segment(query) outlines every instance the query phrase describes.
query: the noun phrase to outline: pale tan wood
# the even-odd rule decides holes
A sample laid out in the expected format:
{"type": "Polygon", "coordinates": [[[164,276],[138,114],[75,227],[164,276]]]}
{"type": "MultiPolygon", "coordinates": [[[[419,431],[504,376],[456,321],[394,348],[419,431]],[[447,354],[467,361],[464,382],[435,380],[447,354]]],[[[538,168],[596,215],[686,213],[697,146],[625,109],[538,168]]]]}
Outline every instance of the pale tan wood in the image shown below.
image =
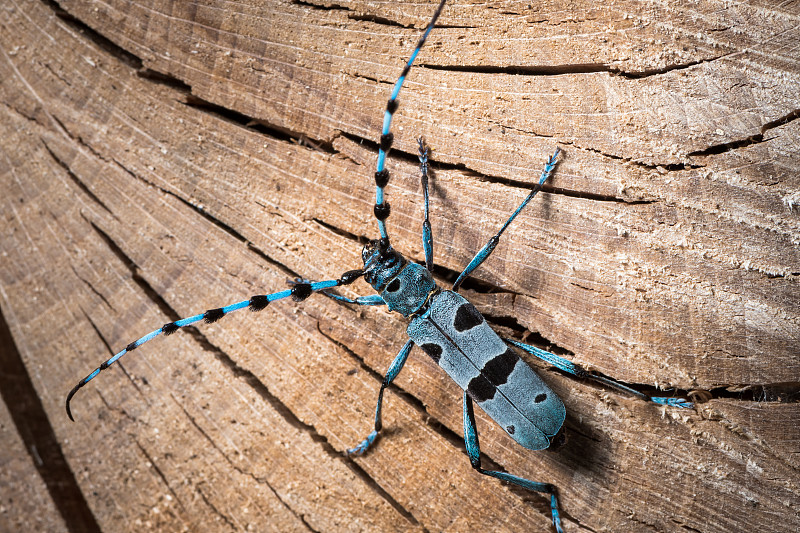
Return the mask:
{"type": "MultiPolygon", "coordinates": [[[[414,531],[548,531],[549,514],[544,499],[475,475],[462,451],[459,389],[416,350],[385,404],[386,435],[364,459],[348,460],[341,453],[368,433],[380,376],[404,340],[405,321],[380,309],[352,309],[321,298],[275,304],[260,314],[238,313],[215,325],[151,342],[75,396],[76,425],[67,421],[62,404],[69,387],[112,353],[165,322],[261,293],[284,289],[286,277],[332,278],[360,264],[360,237],[374,237],[374,144],[390,87],[434,6],[337,2],[328,8],[303,3],[65,2],[56,5],[6,2],[1,25],[2,258],[0,306],[82,491],[102,530],[414,531]]],[[[424,133],[434,156],[432,220],[440,272],[458,272],[515,208],[557,144],[565,153],[550,186],[518,218],[467,293],[492,321],[574,354],[573,360],[634,384],[713,390],[717,398],[687,413],[662,409],[537,366],[568,407],[567,445],[553,453],[524,451],[479,412],[482,447],[486,456],[510,472],[558,485],[567,531],[790,531],[798,528],[798,383],[799,225],[797,11],[796,6],[696,4],[688,8],[640,2],[593,5],[508,3],[448,6],[407,82],[396,119],[389,229],[397,248],[420,260],[421,193],[415,165],[416,136],[424,133]],[[783,398],[758,393],[782,383],[783,398]],[[756,395],[730,391],[756,386],[756,395]]],[[[346,295],[370,293],[360,281],[346,295]]]]}

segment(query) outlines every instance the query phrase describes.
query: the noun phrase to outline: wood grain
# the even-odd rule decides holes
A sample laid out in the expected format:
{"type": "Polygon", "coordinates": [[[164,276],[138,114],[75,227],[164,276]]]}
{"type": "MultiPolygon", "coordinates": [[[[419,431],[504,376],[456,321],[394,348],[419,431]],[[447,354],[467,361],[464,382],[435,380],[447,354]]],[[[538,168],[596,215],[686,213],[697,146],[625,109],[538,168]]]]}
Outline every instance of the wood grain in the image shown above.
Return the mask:
{"type": "MultiPolygon", "coordinates": [[[[434,6],[430,4],[353,2],[3,1],[0,23],[0,310],[80,494],[102,531],[549,531],[549,512],[544,498],[475,475],[463,451],[459,390],[417,349],[386,400],[383,437],[365,458],[349,459],[342,453],[368,433],[381,376],[404,341],[404,320],[381,309],[355,309],[317,296],[299,305],[288,301],[154,341],[94,380],[74,398],[75,425],[63,414],[64,397],[74,383],[130,341],[173,319],[285,287],[287,277],[329,279],[360,265],[360,245],[377,234],[372,209],[375,148],[387,95],[434,6]]],[[[554,176],[463,291],[501,332],[523,338],[648,392],[660,387],[708,391],[712,399],[690,411],[664,410],[531,362],[567,404],[566,446],[546,453],[523,450],[480,412],[481,444],[487,460],[513,473],[558,485],[566,531],[794,531],[800,528],[800,358],[800,217],[798,5],[773,3],[541,2],[449,3],[401,94],[392,155],[389,230],[395,247],[419,261],[422,199],[416,162],[416,138],[423,134],[432,149],[432,218],[438,278],[446,285],[523,199],[555,145],[565,152],[554,176]]],[[[45,506],[63,511],[59,495],[32,487],[45,506]]],[[[361,280],[342,293],[370,294],[361,280]]]]}
{"type": "Polygon", "coordinates": [[[10,414],[4,403],[0,403],[0,483],[2,483],[2,500],[0,500],[0,531],[50,531],[57,533],[68,531],[43,482],[29,453],[34,455],[39,452],[35,449],[28,452],[25,448],[23,441],[17,433],[10,414]]]}

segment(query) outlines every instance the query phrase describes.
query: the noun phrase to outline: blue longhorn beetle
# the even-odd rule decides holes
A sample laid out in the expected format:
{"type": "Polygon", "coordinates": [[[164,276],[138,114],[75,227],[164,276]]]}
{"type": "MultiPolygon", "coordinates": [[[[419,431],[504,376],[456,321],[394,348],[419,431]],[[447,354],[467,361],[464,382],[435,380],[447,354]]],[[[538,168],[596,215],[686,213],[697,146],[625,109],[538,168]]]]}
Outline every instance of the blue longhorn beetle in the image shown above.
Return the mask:
{"type": "Polygon", "coordinates": [[[69,402],[78,390],[124,355],[161,334],[168,335],[182,328],[201,321],[212,323],[233,311],[248,308],[252,311],[261,311],[272,302],[290,297],[296,302],[303,301],[316,291],[338,301],[360,305],[383,305],[411,319],[407,331],[409,338],[391,364],[380,387],[372,432],[359,444],[346,452],[351,455],[362,455],[375,440],[382,427],[381,410],[384,391],[402,369],[414,344],[423,349],[463,390],[463,418],[465,445],[472,467],[482,474],[550,495],[552,521],[557,531],[562,533],[555,487],[551,484],[533,481],[503,472],[482,469],[473,406],[474,401],[519,444],[531,450],[541,450],[564,441],[560,437],[566,413],[563,402],[509,346],[513,345],[571,375],[595,380],[648,401],[673,407],[692,408],[692,402],[681,398],[651,397],[603,375],[588,371],[562,357],[510,338],[501,339],[472,304],[456,292],[464,280],[490,256],[504,231],[541,188],[555,167],[559,152],[558,148],[547,162],[538,182],[500,229],[476,255],[455,281],[451,290],[442,290],[433,279],[433,243],[429,214],[428,177],[428,151],[420,138],[419,149],[424,205],[422,232],[425,266],[407,260],[391,246],[385,224],[391,208],[384,198],[384,189],[390,179],[384,161],[392,145],[391,120],[399,105],[397,97],[414,61],[446,3],[442,0],[411,55],[394,87],[386,107],[375,175],[376,189],[375,213],[381,238],[367,242],[362,251],[363,269],[349,270],[338,279],[317,282],[301,279],[291,282],[291,289],[264,295],[256,295],[246,300],[169,323],[136,340],[104,362],[71,390],[66,399],[66,412],[73,421],[69,402]],[[362,276],[379,294],[352,299],[327,291],[351,283],[362,276]]]}

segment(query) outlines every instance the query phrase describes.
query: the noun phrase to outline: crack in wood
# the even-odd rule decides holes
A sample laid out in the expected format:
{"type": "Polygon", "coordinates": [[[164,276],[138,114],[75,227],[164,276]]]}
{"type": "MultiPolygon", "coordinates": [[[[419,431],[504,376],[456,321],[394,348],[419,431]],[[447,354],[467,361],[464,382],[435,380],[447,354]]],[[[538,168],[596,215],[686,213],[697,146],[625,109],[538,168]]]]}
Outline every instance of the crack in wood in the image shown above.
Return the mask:
{"type": "MultiPolygon", "coordinates": [[[[95,393],[104,405],[104,411],[113,412],[118,413],[130,422],[136,424],[142,424],[143,421],[130,414],[124,407],[118,406],[113,406],[105,397],[99,389],[95,389],[95,393]]],[[[119,367],[127,378],[149,406],[150,402],[148,401],[146,396],[141,393],[141,391],[136,384],[132,376],[125,370],[123,365],[118,363],[119,367]]]]}
{"type": "Polygon", "coordinates": [[[242,528],[237,527],[236,523],[234,522],[232,518],[223,513],[212,503],[203,491],[202,488],[206,483],[202,482],[197,485],[196,491],[200,496],[203,501],[210,510],[215,514],[222,519],[225,524],[233,531],[238,531],[242,528]]]}
{"type": "MultiPolygon", "coordinates": [[[[112,311],[116,312],[116,310],[113,306],[105,297],[102,293],[98,290],[87,280],[82,277],[78,272],[74,265],[70,265],[71,269],[77,278],[86,285],[88,289],[94,293],[97,297],[101,299],[106,306],[112,311]]],[[[84,314],[88,320],[88,316],[84,310],[84,314]]]]}
{"type": "Polygon", "coordinates": [[[133,441],[155,471],[172,496],[177,502],[183,511],[188,513],[188,511],[179,497],[170,485],[165,475],[151,455],[147,451],[135,437],[133,441]]]}
{"type": "Polygon", "coordinates": [[[248,116],[235,110],[205,100],[192,94],[187,94],[185,105],[201,111],[253,132],[257,132],[276,140],[308,147],[327,154],[335,154],[339,153],[332,147],[332,142],[308,137],[306,134],[272,124],[260,119],[248,116]]]}
{"type": "MultiPolygon", "coordinates": [[[[582,146],[572,141],[562,140],[560,142],[586,152],[596,154],[608,159],[615,160],[649,170],[655,170],[661,172],[674,172],[694,169],[703,168],[707,165],[702,164],[692,163],[687,161],[680,163],[646,163],[646,162],[605,152],[600,149],[582,146]]],[[[627,202],[623,199],[622,201],[628,203],[635,203],[633,202],[627,202]]],[[[650,201],[641,201],[647,203],[650,201]]]]}
{"type": "Polygon", "coordinates": [[[449,65],[421,63],[419,65],[432,70],[481,74],[520,76],[553,76],[581,74],[607,73],[629,79],[639,79],[661,75],[674,71],[685,70],[698,65],[715,61],[726,57],[732,54],[732,52],[713,57],[647,69],[635,70],[625,70],[602,63],[569,64],[540,66],[510,65],[506,66],[496,65],[449,65]]]}
{"type": "Polygon", "coordinates": [[[55,15],[67,25],[80,34],[91,41],[101,49],[130,67],[134,69],[141,69],[143,65],[142,60],[137,56],[129,52],[116,44],[65,10],[54,0],[40,0],[42,4],[46,6],[53,11],[55,15]]]}
{"type": "MultiPolygon", "coordinates": [[[[430,158],[429,162],[431,166],[430,172],[435,176],[435,170],[459,171],[464,173],[478,181],[486,183],[499,184],[518,189],[529,191],[534,185],[535,181],[529,182],[479,172],[469,167],[464,163],[451,163],[440,161],[430,158]]],[[[584,191],[571,190],[546,183],[541,188],[541,192],[602,202],[609,202],[630,205],[644,205],[660,203],[660,199],[632,200],[617,196],[606,195],[584,191]]],[[[705,165],[681,164],[647,164],[611,154],[602,153],[600,150],[580,147],[571,142],[561,140],[561,144],[568,144],[582,150],[598,154],[608,158],[619,160],[648,169],[663,169],[669,171],[684,170],[688,168],[701,168],[705,165]]],[[[418,165],[418,155],[401,151],[393,147],[391,154],[394,159],[402,161],[412,165],[418,165]]],[[[378,144],[370,140],[351,133],[342,132],[341,136],[352,142],[368,146],[377,152],[378,144]]],[[[435,180],[431,180],[432,185],[435,193],[435,180]]],[[[547,137],[530,132],[526,132],[536,136],[547,137]]],[[[532,178],[538,178],[538,174],[532,174],[532,178]]]]}
{"type": "Polygon", "coordinates": [[[764,134],[770,130],[782,126],[791,122],[800,117],[800,109],[789,112],[775,120],[765,123],[760,129],[760,133],[752,135],[747,137],[710,146],[706,148],[689,153],[688,156],[693,157],[716,155],[744,148],[770,140],[771,139],[765,139],[764,134]]]}
{"type": "Polygon", "coordinates": [[[10,414],[18,435],[31,459],[66,527],[72,533],[100,533],[101,529],[84,496],[73,472],[65,456],[20,353],[1,308],[0,309],[0,395],[10,414]]]}
{"type": "Polygon", "coordinates": [[[188,96],[192,94],[192,87],[185,82],[171,75],[150,69],[151,68],[143,67],[136,71],[137,76],[142,79],[156,84],[165,86],[185,95],[188,96]]]}
{"type": "Polygon", "coordinates": [[[783,382],[781,383],[745,384],[728,384],[713,388],[707,391],[712,395],[712,398],[719,399],[723,398],[746,402],[773,403],[800,403],[800,382],[783,382]]]}
{"type": "MultiPolygon", "coordinates": [[[[417,26],[412,24],[404,24],[387,18],[372,14],[364,13],[360,13],[344,5],[335,3],[316,4],[306,0],[291,0],[292,4],[302,6],[321,11],[341,11],[347,14],[347,18],[351,20],[371,22],[378,25],[408,29],[417,29],[424,28],[427,22],[421,26],[417,26]]],[[[443,28],[442,24],[437,24],[437,28],[443,28]]]]}
{"type": "Polygon", "coordinates": [[[390,19],[364,13],[360,14],[347,6],[335,3],[316,4],[309,1],[299,0],[291,0],[291,3],[300,6],[308,7],[315,10],[324,11],[341,11],[347,14],[347,19],[372,22],[376,24],[407,29],[413,28],[413,26],[404,25],[390,19]]]}
{"type": "MultiPolygon", "coordinates": [[[[227,462],[229,466],[239,473],[252,479],[260,485],[264,485],[286,509],[302,522],[306,526],[308,530],[317,533],[315,529],[308,524],[303,515],[295,510],[285,501],[274,487],[270,484],[266,478],[260,477],[236,464],[216,443],[213,439],[200,425],[197,421],[185,408],[172,393],[171,396],[176,405],[181,409],[186,417],[195,428],[227,462]]],[[[221,353],[221,350],[211,345],[214,350],[221,353]]],[[[293,425],[290,419],[283,417],[286,421],[293,425]]],[[[288,411],[288,407],[281,403],[284,409],[288,411]]],[[[266,389],[265,385],[259,381],[257,382],[266,389]]],[[[252,382],[248,382],[248,385],[253,386],[252,382]]],[[[242,377],[234,373],[238,378],[242,377]]],[[[279,414],[284,414],[279,411],[279,414]]]]}
{"type": "Polygon", "coordinates": [[[99,199],[89,188],[73,171],[68,164],[61,159],[51,148],[47,142],[42,136],[40,138],[46,150],[54,161],[64,170],[68,178],[86,195],[114,218],[117,218],[115,214],[99,199]]]}

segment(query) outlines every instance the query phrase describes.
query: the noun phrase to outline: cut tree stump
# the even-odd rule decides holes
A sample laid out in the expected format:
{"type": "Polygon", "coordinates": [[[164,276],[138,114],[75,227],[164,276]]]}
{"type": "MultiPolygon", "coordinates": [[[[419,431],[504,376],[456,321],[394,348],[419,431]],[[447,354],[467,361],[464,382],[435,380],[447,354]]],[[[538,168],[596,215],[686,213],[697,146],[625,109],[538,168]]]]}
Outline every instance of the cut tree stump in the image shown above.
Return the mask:
{"type": "MultiPolygon", "coordinates": [[[[23,524],[35,501],[40,526],[71,531],[366,531],[491,532],[552,531],[546,498],[475,474],[463,450],[460,390],[417,348],[386,399],[383,435],[368,455],[351,460],[342,453],[369,433],[380,378],[405,339],[406,320],[381,308],[355,308],[317,296],[299,304],[286,301],[148,343],[87,385],[73,400],[74,424],[64,414],[65,395],[78,380],[131,341],[171,320],[286,287],[287,278],[330,279],[361,265],[360,247],[378,234],[373,212],[376,145],[389,93],[435,4],[328,2],[4,1],[0,19],[0,308],[7,328],[2,348],[4,479],[43,479],[0,487],[0,524],[23,524]]],[[[422,135],[432,150],[432,215],[437,279],[446,287],[527,194],[556,145],[564,149],[558,169],[463,290],[499,332],[536,344],[649,393],[711,399],[691,410],[663,409],[527,359],[567,404],[566,446],[543,453],[523,449],[479,411],[478,423],[485,460],[506,471],[558,486],[566,532],[800,531],[800,60],[799,4],[693,2],[449,3],[401,92],[387,193],[393,209],[387,225],[395,248],[421,261],[422,198],[415,140],[422,135]]],[[[360,280],[342,294],[371,294],[360,280]]]]}

